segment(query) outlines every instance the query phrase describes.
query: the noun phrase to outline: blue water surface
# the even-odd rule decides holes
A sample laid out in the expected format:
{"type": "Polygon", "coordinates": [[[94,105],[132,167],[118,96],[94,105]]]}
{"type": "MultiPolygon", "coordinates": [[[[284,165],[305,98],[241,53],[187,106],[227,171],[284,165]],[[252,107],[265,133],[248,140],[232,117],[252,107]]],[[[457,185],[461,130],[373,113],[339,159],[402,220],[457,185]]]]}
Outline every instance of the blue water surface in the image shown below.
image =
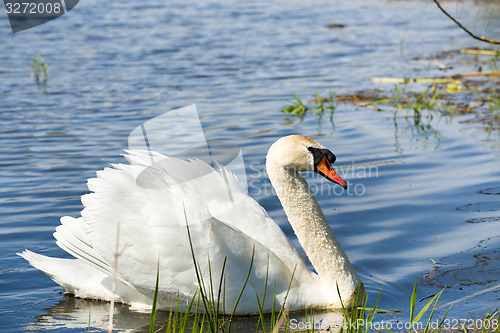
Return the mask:
{"type": "MultiPolygon", "coordinates": [[[[71,257],[56,246],[52,234],[62,215],[78,217],[82,208],[80,196],[88,192],[85,180],[111,163],[124,162],[123,154],[130,132],[142,123],[171,109],[196,103],[207,138],[228,141],[242,147],[249,184],[249,193],[263,205],[294,243],[295,239],[278,200],[272,192],[264,170],[266,150],[276,139],[289,134],[311,135],[336,153],[338,172],[350,183],[349,191],[344,193],[317,177],[308,178],[334,231],[373,297],[384,287],[380,308],[407,311],[412,287],[418,278],[420,308],[428,297],[446,287],[439,304],[445,304],[476,293],[480,294],[455,304],[450,313],[451,318],[469,318],[469,312],[479,316],[500,306],[499,288],[480,293],[499,284],[500,240],[499,216],[500,142],[498,131],[485,131],[481,124],[467,122],[475,115],[451,117],[436,115],[420,128],[402,115],[339,103],[334,114],[325,113],[322,120],[310,113],[302,119],[280,112],[295,92],[307,101],[316,93],[342,95],[377,89],[394,90],[393,84],[373,83],[373,77],[426,77],[449,76],[477,69],[469,64],[458,64],[444,72],[429,59],[439,54],[464,47],[483,47],[451,23],[431,2],[415,1],[174,1],[108,2],[85,0],[62,18],[20,33],[12,34],[5,13],[0,14],[0,293],[0,320],[3,333],[32,330],[81,331],[91,323],[92,329],[106,328],[108,303],[74,299],[42,273],[29,265],[15,253],[27,249],[50,256],[71,257]],[[40,51],[48,65],[48,81],[37,83],[32,77],[31,62],[40,51]],[[344,24],[344,28],[326,28],[331,23],[344,24]],[[431,259],[439,263],[437,272],[431,259]]],[[[118,305],[115,321],[116,331],[143,330],[149,324],[149,316],[118,305]]],[[[493,30],[499,22],[490,23],[493,30]]]]}

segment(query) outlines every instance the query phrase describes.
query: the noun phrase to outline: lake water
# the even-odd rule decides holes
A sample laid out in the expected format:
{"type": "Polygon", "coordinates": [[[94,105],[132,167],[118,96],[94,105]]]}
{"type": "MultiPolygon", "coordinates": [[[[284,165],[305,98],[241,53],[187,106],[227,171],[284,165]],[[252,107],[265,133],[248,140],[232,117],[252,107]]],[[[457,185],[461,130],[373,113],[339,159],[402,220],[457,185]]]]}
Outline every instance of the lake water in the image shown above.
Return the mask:
{"type": "MultiPolygon", "coordinates": [[[[319,91],[326,96],[330,90],[339,95],[379,89],[394,90],[392,84],[372,83],[372,77],[432,77],[476,71],[472,63],[458,63],[444,72],[429,60],[434,55],[464,47],[484,47],[454,26],[430,1],[280,1],[196,2],[146,0],[139,2],[103,2],[87,0],[59,19],[25,32],[12,34],[5,13],[0,14],[0,298],[0,319],[3,333],[32,330],[83,331],[90,321],[93,328],[106,327],[108,304],[66,297],[59,286],[14,254],[26,248],[50,256],[70,257],[56,246],[52,234],[62,215],[78,216],[82,207],[79,196],[87,192],[86,180],[110,163],[124,162],[121,155],[131,131],[145,121],[177,107],[196,103],[206,135],[212,140],[228,140],[242,147],[250,186],[249,191],[294,241],[294,236],[277,198],[264,188],[270,187],[264,169],[266,149],[280,137],[296,133],[314,137],[336,153],[339,172],[350,183],[349,191],[342,193],[315,176],[309,180],[335,233],[374,298],[384,286],[380,308],[407,311],[414,282],[419,280],[418,305],[446,286],[440,305],[479,293],[454,305],[449,318],[469,318],[499,308],[500,238],[500,138],[498,130],[486,131],[480,123],[468,123],[475,115],[451,117],[436,115],[421,129],[399,113],[394,121],[392,113],[339,104],[332,118],[328,114],[320,121],[310,113],[302,119],[279,112],[294,93],[306,98],[319,91]],[[31,81],[31,61],[41,51],[48,65],[49,78],[45,86],[31,81]],[[327,24],[344,24],[344,28],[328,29],[327,24]],[[436,272],[431,259],[440,263],[436,272]]],[[[118,305],[115,321],[117,330],[139,330],[147,328],[149,316],[118,305]]],[[[407,321],[407,313],[387,317],[407,321]]],[[[498,20],[490,23],[492,31],[498,28],[498,20]]],[[[241,325],[252,321],[242,318],[241,325]]]]}

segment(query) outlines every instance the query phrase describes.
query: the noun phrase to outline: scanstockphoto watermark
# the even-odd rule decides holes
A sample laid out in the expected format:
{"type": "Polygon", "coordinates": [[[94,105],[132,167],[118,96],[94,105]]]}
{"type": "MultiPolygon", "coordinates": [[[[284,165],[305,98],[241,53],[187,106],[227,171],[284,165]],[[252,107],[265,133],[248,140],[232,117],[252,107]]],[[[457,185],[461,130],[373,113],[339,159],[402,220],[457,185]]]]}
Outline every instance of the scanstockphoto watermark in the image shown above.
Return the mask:
{"type": "MultiPolygon", "coordinates": [[[[351,164],[340,167],[334,167],[337,173],[346,181],[348,186],[346,190],[339,186],[333,186],[333,184],[321,178],[319,182],[310,181],[309,186],[312,194],[316,195],[335,196],[345,195],[350,196],[361,196],[365,195],[367,190],[363,180],[370,178],[379,178],[379,171],[377,165],[356,165],[353,161],[351,164]]],[[[263,183],[259,180],[268,178],[264,167],[261,163],[256,162],[249,164],[249,168],[252,172],[252,179],[248,179],[248,187],[250,192],[256,196],[263,195],[269,196],[275,194],[275,190],[270,183],[263,183]]],[[[308,178],[307,174],[302,174],[308,178]]]]}
{"type": "Polygon", "coordinates": [[[63,15],[73,9],[78,4],[79,0],[4,0],[5,9],[11,26],[12,32],[14,33],[26,30],[51,21],[63,15]]]}
{"type": "Polygon", "coordinates": [[[368,321],[364,319],[359,319],[355,321],[347,321],[339,322],[323,319],[316,322],[306,321],[300,321],[296,319],[291,319],[289,323],[291,330],[310,330],[310,329],[330,331],[337,331],[342,328],[344,331],[351,330],[357,330],[361,329],[369,331],[381,331],[385,330],[394,331],[413,331],[417,332],[424,331],[426,328],[432,330],[449,330],[464,329],[474,331],[480,331],[484,329],[489,330],[498,330],[500,326],[498,318],[494,319],[451,319],[447,318],[441,320],[437,319],[426,322],[415,321],[417,322],[401,321],[394,322],[392,321],[368,321]]]}

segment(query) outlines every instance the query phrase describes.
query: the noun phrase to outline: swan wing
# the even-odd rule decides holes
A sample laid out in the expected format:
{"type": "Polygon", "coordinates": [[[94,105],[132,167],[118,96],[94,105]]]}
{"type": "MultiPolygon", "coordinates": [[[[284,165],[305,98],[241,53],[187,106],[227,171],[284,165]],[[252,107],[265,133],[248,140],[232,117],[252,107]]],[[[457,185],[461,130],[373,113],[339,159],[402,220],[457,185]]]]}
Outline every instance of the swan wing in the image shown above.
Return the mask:
{"type": "MultiPolygon", "coordinates": [[[[233,174],[221,166],[213,167],[203,161],[194,159],[186,160],[144,151],[128,151],[126,157],[130,164],[116,164],[97,172],[97,177],[88,180],[89,193],[81,197],[84,207],[81,218],[73,219],[65,217],[55,233],[59,246],[109,276],[116,264],[118,280],[152,299],[157,272],[160,276],[160,306],[168,308],[170,303],[178,297],[188,300],[193,297],[200,283],[194,268],[193,253],[198,267],[198,275],[206,292],[211,291],[215,300],[221,293],[213,291],[223,286],[222,295],[228,311],[235,305],[240,291],[248,274],[247,287],[241,297],[237,313],[256,313],[255,293],[262,295],[266,289],[268,294],[275,292],[283,300],[293,275],[292,289],[299,289],[299,285],[317,283],[285,235],[257,202],[247,195],[244,187],[233,174]]],[[[273,302],[267,301],[266,308],[273,302]]]]}

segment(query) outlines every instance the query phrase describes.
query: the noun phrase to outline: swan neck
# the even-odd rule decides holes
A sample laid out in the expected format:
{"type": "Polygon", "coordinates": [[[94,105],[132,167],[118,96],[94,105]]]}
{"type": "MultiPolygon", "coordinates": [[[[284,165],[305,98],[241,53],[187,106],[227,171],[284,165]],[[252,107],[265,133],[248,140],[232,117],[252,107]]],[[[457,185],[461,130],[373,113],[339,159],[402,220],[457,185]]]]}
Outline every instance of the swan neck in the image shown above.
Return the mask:
{"type": "Polygon", "coordinates": [[[268,159],[267,169],[271,182],[282,204],[283,208],[294,231],[307,256],[318,274],[324,289],[335,302],[339,302],[337,285],[344,303],[351,298],[360,285],[361,281],[345,253],[336,239],[305,179],[297,172],[278,165],[273,165],[268,159]]]}

